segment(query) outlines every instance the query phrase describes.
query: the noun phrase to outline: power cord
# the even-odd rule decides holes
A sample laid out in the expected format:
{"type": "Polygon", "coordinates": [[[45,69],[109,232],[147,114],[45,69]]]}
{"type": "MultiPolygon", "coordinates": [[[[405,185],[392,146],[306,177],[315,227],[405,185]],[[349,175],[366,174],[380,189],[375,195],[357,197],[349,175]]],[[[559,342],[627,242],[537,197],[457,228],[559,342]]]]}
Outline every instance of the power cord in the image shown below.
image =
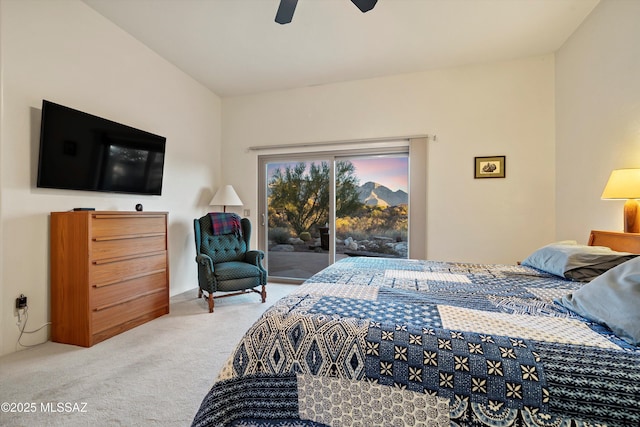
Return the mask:
{"type": "Polygon", "coordinates": [[[34,347],[44,343],[48,340],[46,340],[40,343],[31,345],[22,344],[21,341],[23,334],[30,334],[38,332],[48,325],[51,325],[51,322],[47,322],[35,330],[29,331],[26,330],[26,327],[28,319],[28,307],[26,304],[24,307],[17,310],[18,314],[18,321],[16,324],[20,330],[20,334],[17,341],[16,346],[20,346],[25,348],[34,347]],[[22,320],[24,316],[24,324],[22,320]]]}

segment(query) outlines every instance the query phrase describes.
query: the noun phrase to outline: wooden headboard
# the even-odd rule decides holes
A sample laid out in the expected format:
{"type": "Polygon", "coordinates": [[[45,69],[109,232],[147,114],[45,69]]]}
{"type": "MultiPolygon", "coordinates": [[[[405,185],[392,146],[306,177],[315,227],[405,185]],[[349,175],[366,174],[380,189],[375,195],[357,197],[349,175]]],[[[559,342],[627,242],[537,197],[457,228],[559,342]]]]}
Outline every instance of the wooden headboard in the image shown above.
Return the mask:
{"type": "Polygon", "coordinates": [[[640,254],[640,233],[628,233],[592,230],[589,237],[588,246],[603,246],[608,247],[616,251],[624,252],[628,252],[636,254],[640,254]]]}

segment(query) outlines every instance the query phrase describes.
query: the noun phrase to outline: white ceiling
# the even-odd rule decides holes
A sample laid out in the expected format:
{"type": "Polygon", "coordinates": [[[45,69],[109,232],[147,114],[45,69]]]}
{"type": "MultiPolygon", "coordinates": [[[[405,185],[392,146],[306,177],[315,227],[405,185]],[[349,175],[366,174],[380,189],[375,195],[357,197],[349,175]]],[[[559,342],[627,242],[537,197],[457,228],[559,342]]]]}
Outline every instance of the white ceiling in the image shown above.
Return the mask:
{"type": "Polygon", "coordinates": [[[363,15],[349,0],[299,0],[292,23],[283,26],[274,22],[279,0],[83,0],[91,7],[220,96],[224,97],[422,71],[430,69],[521,58],[552,53],[560,47],[598,4],[599,0],[380,0],[373,10],[363,15]]]}

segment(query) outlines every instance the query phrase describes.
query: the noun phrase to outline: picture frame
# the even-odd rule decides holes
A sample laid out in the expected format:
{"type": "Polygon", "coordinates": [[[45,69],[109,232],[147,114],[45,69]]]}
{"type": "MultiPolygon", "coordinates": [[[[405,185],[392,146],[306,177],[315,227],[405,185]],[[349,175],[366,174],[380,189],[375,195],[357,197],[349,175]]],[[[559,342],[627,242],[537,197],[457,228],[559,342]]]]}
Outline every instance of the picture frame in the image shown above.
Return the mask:
{"type": "Polygon", "coordinates": [[[505,178],[506,174],[506,156],[487,156],[485,157],[475,157],[474,179],[489,178],[505,178]]]}

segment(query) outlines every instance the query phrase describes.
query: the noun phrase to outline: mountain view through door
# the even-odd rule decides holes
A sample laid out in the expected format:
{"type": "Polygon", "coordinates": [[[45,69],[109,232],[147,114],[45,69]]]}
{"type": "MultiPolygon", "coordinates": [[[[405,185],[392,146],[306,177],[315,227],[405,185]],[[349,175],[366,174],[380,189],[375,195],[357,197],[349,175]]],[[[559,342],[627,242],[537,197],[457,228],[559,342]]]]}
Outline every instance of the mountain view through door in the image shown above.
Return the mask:
{"type": "Polygon", "coordinates": [[[395,155],[351,157],[267,163],[267,214],[268,236],[267,263],[270,276],[294,279],[306,279],[334,261],[347,256],[377,256],[407,258],[408,211],[408,155],[395,155]],[[335,181],[335,192],[329,191],[335,181]]]}
{"type": "Polygon", "coordinates": [[[408,156],[400,156],[367,157],[339,160],[352,165],[357,187],[358,204],[352,209],[340,209],[340,200],[347,197],[346,184],[336,179],[336,206],[335,233],[336,253],[352,256],[379,256],[407,258],[408,208],[408,156]]]}

